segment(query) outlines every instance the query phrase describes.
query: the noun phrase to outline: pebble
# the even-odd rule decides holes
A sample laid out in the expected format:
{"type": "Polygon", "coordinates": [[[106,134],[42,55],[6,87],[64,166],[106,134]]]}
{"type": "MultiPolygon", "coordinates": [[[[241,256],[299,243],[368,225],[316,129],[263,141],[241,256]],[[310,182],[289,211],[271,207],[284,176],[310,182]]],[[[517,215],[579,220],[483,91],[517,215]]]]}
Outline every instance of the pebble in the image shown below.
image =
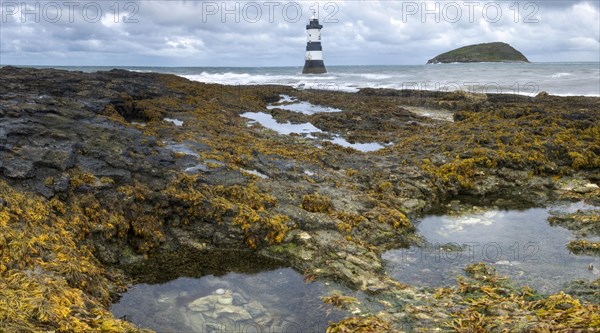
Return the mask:
{"type": "Polygon", "coordinates": [[[215,293],[215,294],[220,295],[221,295],[225,294],[225,290],[222,288],[220,288],[216,290],[215,293]]]}

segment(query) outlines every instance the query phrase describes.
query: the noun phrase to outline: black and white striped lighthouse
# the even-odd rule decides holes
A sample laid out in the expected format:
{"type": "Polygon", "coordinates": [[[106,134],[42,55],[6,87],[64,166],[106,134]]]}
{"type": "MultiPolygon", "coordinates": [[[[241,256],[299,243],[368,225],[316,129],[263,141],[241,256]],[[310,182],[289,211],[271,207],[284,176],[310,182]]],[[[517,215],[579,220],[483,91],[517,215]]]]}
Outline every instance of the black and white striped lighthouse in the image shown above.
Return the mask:
{"type": "Polygon", "coordinates": [[[314,15],[306,26],[307,32],[307,41],[305,63],[303,70],[303,74],[322,74],[327,72],[323,60],[321,41],[321,33],[320,31],[323,26],[319,24],[318,18],[314,15]]]}

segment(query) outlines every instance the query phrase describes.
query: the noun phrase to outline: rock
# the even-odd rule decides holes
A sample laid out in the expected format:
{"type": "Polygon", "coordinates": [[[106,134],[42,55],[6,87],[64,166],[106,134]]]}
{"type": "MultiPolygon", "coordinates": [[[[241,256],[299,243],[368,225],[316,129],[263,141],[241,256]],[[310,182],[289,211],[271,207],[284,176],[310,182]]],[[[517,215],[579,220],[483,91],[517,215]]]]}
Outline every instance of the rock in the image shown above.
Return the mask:
{"type": "MultiPolygon", "coordinates": [[[[248,301],[239,294],[222,288],[215,290],[214,294],[196,299],[188,304],[188,309],[195,314],[187,317],[194,317],[198,313],[202,313],[202,318],[210,322],[220,322],[224,320],[230,321],[235,325],[237,322],[250,320],[262,326],[269,324],[272,320],[272,316],[268,312],[261,303],[255,300],[248,301]],[[231,301],[235,299],[236,306],[231,301]]],[[[195,321],[194,318],[189,320],[195,321]]]]}
{"type": "Polygon", "coordinates": [[[255,300],[253,300],[244,305],[244,307],[252,317],[257,317],[265,314],[267,311],[261,303],[255,300]]]}
{"type": "Polygon", "coordinates": [[[57,178],[54,179],[53,188],[54,192],[65,192],[68,190],[69,186],[70,176],[67,174],[62,174],[57,178]]]}
{"type": "Polygon", "coordinates": [[[185,324],[190,327],[194,329],[194,331],[202,332],[206,329],[207,325],[206,326],[207,322],[206,318],[200,313],[198,312],[194,312],[184,316],[185,324]]]}
{"type": "Polygon", "coordinates": [[[300,207],[294,206],[287,206],[285,207],[281,207],[279,210],[283,212],[296,222],[299,226],[301,230],[308,231],[323,229],[329,229],[336,230],[337,228],[335,221],[329,216],[324,214],[312,213],[308,212],[300,207]]]}
{"type": "Polygon", "coordinates": [[[536,98],[544,98],[549,96],[549,95],[546,91],[543,91],[539,92],[536,96],[536,98]]]}
{"type": "Polygon", "coordinates": [[[412,212],[420,211],[426,206],[426,202],[425,201],[421,199],[411,198],[402,198],[400,202],[401,202],[401,206],[407,211],[412,212]]]}
{"type": "Polygon", "coordinates": [[[231,320],[235,322],[245,320],[252,319],[252,316],[241,306],[226,305],[224,306],[218,306],[215,310],[213,314],[213,318],[220,318],[224,317],[231,320]]]}
{"type": "Polygon", "coordinates": [[[589,182],[586,181],[586,180],[574,178],[562,178],[557,181],[556,186],[558,190],[562,191],[566,191],[568,192],[573,191],[577,188],[584,188],[589,182]]]}
{"type": "Polygon", "coordinates": [[[261,326],[262,327],[267,327],[273,322],[273,318],[272,317],[269,313],[265,312],[264,314],[252,318],[252,322],[257,324],[261,326]]]}
{"type": "Polygon", "coordinates": [[[231,305],[233,302],[233,295],[231,291],[222,289],[216,289],[215,294],[199,298],[193,301],[188,304],[188,308],[192,311],[201,312],[209,312],[221,307],[231,305]]]}
{"type": "Polygon", "coordinates": [[[214,185],[218,184],[227,186],[240,185],[248,185],[248,178],[242,174],[239,170],[232,170],[226,167],[220,167],[218,168],[212,169],[205,174],[203,179],[209,184],[214,185]]]}
{"type": "Polygon", "coordinates": [[[95,158],[87,156],[80,156],[78,159],[78,163],[83,170],[89,172],[93,174],[97,177],[110,177],[115,179],[121,182],[126,182],[130,181],[131,177],[131,172],[127,170],[112,167],[106,162],[102,160],[95,158]]]}
{"type": "Polygon", "coordinates": [[[208,172],[211,170],[210,169],[207,165],[201,164],[194,164],[196,165],[189,166],[184,169],[185,172],[192,174],[198,174],[202,172],[208,172]]]}
{"type": "Polygon", "coordinates": [[[305,232],[299,232],[297,236],[298,239],[304,241],[309,241],[312,237],[309,233],[305,232]]]}
{"type": "Polygon", "coordinates": [[[192,311],[201,312],[206,312],[214,310],[215,306],[218,302],[219,296],[215,295],[211,295],[211,296],[202,297],[197,299],[193,301],[188,304],[188,308],[192,311]]]}
{"type": "Polygon", "coordinates": [[[591,183],[587,183],[587,184],[573,188],[573,192],[584,194],[590,193],[600,188],[598,185],[591,183]]]}
{"type": "Polygon", "coordinates": [[[345,259],[349,262],[361,267],[361,268],[372,271],[381,269],[381,263],[377,260],[372,260],[368,261],[363,259],[361,259],[354,255],[350,254],[348,255],[347,255],[345,259]]]}
{"type": "Polygon", "coordinates": [[[3,163],[4,175],[9,178],[22,179],[26,178],[31,177],[31,173],[33,168],[33,164],[31,161],[22,159],[18,157],[13,159],[5,160],[3,163]]]}
{"type": "Polygon", "coordinates": [[[71,168],[75,165],[76,159],[76,153],[74,147],[70,146],[71,147],[59,147],[51,149],[47,151],[43,158],[43,164],[61,171],[65,171],[71,168]]]}
{"type": "Polygon", "coordinates": [[[370,291],[371,292],[376,292],[387,289],[389,287],[388,284],[383,281],[377,277],[373,277],[366,280],[366,290],[370,291]]]}
{"type": "Polygon", "coordinates": [[[273,320],[272,316],[262,304],[254,300],[243,306],[252,317],[252,321],[260,326],[265,327],[269,325],[273,320]]]}
{"type": "Polygon", "coordinates": [[[233,296],[231,292],[232,291],[225,291],[222,295],[218,295],[221,297],[218,297],[217,302],[222,305],[231,305],[233,302],[233,296]]]}

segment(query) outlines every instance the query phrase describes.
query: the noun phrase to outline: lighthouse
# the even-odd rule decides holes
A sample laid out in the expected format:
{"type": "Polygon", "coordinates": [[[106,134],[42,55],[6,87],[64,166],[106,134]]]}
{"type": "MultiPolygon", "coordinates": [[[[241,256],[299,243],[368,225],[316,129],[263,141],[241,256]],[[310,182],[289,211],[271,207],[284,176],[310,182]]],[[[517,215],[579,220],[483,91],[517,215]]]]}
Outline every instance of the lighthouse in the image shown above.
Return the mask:
{"type": "Polygon", "coordinates": [[[323,60],[321,41],[321,33],[320,31],[323,26],[319,24],[318,18],[317,18],[313,11],[313,15],[310,20],[308,25],[306,25],[307,35],[307,41],[305,63],[303,70],[303,74],[322,74],[327,72],[323,60]]]}

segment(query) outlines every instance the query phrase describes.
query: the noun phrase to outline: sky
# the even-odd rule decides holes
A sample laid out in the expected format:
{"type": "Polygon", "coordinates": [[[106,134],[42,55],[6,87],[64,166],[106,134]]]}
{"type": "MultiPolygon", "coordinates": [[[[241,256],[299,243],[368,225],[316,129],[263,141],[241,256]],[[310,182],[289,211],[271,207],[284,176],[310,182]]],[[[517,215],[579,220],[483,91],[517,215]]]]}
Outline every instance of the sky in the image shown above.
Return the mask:
{"type": "Polygon", "coordinates": [[[508,43],[520,51],[532,62],[600,61],[600,37],[599,0],[577,1],[484,1],[478,0],[456,1],[212,1],[14,1],[0,0],[0,65],[103,66],[186,66],[210,67],[303,66],[306,41],[306,25],[315,10],[323,27],[321,40],[326,65],[410,65],[423,64],[438,54],[466,45],[499,41],[508,43]]]}

